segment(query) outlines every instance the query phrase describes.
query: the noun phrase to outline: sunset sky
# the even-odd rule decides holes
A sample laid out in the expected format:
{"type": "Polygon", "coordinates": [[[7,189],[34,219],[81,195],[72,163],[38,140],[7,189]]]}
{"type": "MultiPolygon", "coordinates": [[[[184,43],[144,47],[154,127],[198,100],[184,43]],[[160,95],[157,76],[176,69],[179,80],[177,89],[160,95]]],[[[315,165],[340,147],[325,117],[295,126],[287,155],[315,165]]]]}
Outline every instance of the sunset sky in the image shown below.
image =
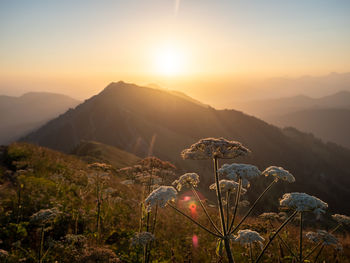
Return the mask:
{"type": "Polygon", "coordinates": [[[305,75],[323,75],[333,72],[350,72],[350,1],[346,0],[217,0],[142,0],[108,1],[68,0],[36,1],[0,0],[0,93],[4,94],[17,95],[30,90],[45,90],[63,93],[79,98],[85,98],[99,91],[110,82],[122,80],[142,84],[155,83],[191,93],[196,85],[207,84],[202,87],[220,83],[229,83],[281,76],[294,77],[305,75]]]}

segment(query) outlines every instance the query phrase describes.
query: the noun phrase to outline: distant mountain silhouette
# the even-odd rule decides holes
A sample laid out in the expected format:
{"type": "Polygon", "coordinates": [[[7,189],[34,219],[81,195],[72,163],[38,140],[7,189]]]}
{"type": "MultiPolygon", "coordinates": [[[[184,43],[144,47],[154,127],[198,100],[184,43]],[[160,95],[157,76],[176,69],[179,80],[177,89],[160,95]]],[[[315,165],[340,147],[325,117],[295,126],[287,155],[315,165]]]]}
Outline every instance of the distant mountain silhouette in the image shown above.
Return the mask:
{"type": "Polygon", "coordinates": [[[0,96],[0,144],[7,144],[14,141],[28,133],[38,128],[49,120],[54,118],[63,113],[70,108],[74,107],[80,103],[79,101],[64,95],[52,93],[40,92],[30,92],[18,97],[4,96],[0,96]]]}
{"type": "Polygon", "coordinates": [[[258,117],[270,123],[283,127],[291,126],[303,131],[313,133],[318,137],[326,141],[331,141],[350,148],[350,91],[341,91],[331,95],[319,98],[311,98],[303,95],[292,97],[257,101],[239,104],[235,104],[238,108],[248,113],[258,117]]]}
{"type": "MultiPolygon", "coordinates": [[[[350,172],[347,166],[350,162],[350,151],[334,144],[325,144],[312,136],[293,129],[282,130],[258,119],[234,110],[216,110],[210,107],[204,107],[188,100],[157,89],[148,88],[122,82],[110,84],[99,94],[87,100],[76,108],[65,113],[24,138],[26,141],[70,153],[84,140],[91,140],[114,146],[141,157],[152,155],[173,162],[182,171],[197,171],[201,176],[201,189],[206,192],[208,184],[212,182],[212,167],[210,161],[185,161],[181,159],[179,152],[201,138],[210,137],[224,137],[228,139],[238,140],[252,150],[252,156],[234,161],[252,163],[263,169],[271,165],[277,165],[282,166],[289,170],[296,176],[297,180],[295,184],[280,183],[274,190],[271,201],[276,204],[282,193],[286,191],[303,191],[313,194],[330,203],[333,209],[344,212],[350,212],[350,207],[343,202],[350,197],[349,189],[350,183],[350,172]]],[[[249,198],[259,195],[260,188],[268,182],[261,180],[252,186],[249,198]]]]}

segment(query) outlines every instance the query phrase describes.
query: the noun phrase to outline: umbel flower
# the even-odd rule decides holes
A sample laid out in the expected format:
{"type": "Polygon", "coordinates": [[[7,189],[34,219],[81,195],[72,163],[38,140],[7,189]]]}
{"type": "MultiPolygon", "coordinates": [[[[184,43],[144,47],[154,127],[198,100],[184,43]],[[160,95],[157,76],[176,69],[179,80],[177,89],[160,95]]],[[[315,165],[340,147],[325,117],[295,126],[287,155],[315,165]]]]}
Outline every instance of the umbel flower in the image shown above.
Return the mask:
{"type": "Polygon", "coordinates": [[[345,225],[350,225],[350,217],[345,215],[335,214],[331,216],[333,217],[332,218],[339,223],[345,225]]]}
{"type": "Polygon", "coordinates": [[[34,214],[30,217],[30,222],[34,224],[38,224],[40,225],[48,223],[51,221],[53,221],[60,212],[59,211],[57,208],[53,208],[49,209],[43,209],[34,214]]]}
{"type": "Polygon", "coordinates": [[[6,250],[0,249],[0,260],[2,258],[3,259],[8,257],[9,255],[9,254],[6,250]]]}
{"type": "Polygon", "coordinates": [[[280,201],[280,206],[285,207],[292,209],[294,209],[300,212],[305,212],[310,211],[314,212],[319,218],[320,213],[325,213],[325,210],[328,206],[329,205],[316,197],[312,196],[311,196],[305,193],[300,193],[296,192],[292,193],[285,193],[280,201]]]}
{"type": "Polygon", "coordinates": [[[262,175],[269,176],[274,176],[276,181],[278,180],[282,180],[286,181],[290,183],[295,182],[295,178],[290,172],[286,170],[281,167],[273,166],[271,166],[267,168],[262,172],[262,175]]]}
{"type": "Polygon", "coordinates": [[[233,240],[236,242],[238,242],[242,245],[247,245],[257,242],[255,243],[259,243],[262,247],[262,243],[265,239],[262,237],[261,237],[259,233],[255,231],[247,229],[243,230],[239,230],[237,236],[233,236],[233,240]]]}
{"type": "MultiPolygon", "coordinates": [[[[238,183],[232,180],[223,180],[225,179],[219,181],[219,183],[221,192],[225,192],[230,191],[232,192],[238,189],[239,185],[238,183]]],[[[213,184],[209,186],[209,189],[214,190],[216,190],[216,184],[213,184]]],[[[245,192],[248,191],[244,188],[241,188],[241,194],[247,193],[245,192]]]]}
{"type": "Polygon", "coordinates": [[[143,246],[147,245],[147,244],[155,239],[154,235],[152,233],[148,232],[142,232],[138,233],[134,233],[136,234],[131,238],[131,244],[134,246],[140,245],[143,246]]]}
{"type": "Polygon", "coordinates": [[[250,185],[249,179],[250,180],[257,177],[261,175],[260,171],[256,166],[248,164],[239,164],[233,163],[235,164],[224,164],[218,171],[219,175],[225,176],[230,179],[236,181],[240,178],[241,178],[243,187],[249,187],[250,185]]]}
{"type": "Polygon", "coordinates": [[[172,184],[179,192],[184,187],[197,187],[198,184],[200,180],[199,179],[199,175],[196,173],[186,173],[182,175],[181,175],[178,180],[175,180],[172,184]]]}
{"type": "Polygon", "coordinates": [[[317,243],[320,242],[325,245],[334,245],[339,246],[339,242],[337,238],[333,235],[324,230],[317,230],[317,232],[310,232],[306,233],[306,237],[313,242],[317,243]]]}
{"type": "Polygon", "coordinates": [[[165,207],[166,203],[169,201],[175,200],[177,195],[177,192],[175,188],[171,186],[160,186],[149,194],[150,195],[146,198],[145,203],[147,206],[147,210],[150,211],[151,207],[157,205],[157,204],[161,206],[161,207],[165,207]]]}
{"type": "Polygon", "coordinates": [[[98,162],[90,164],[89,163],[88,168],[95,170],[97,170],[105,172],[110,171],[112,168],[112,166],[108,164],[104,163],[96,163],[98,162]]]}
{"type": "Polygon", "coordinates": [[[251,151],[245,147],[240,143],[236,141],[229,141],[223,138],[207,138],[200,140],[189,148],[182,151],[181,155],[183,159],[203,160],[208,159],[218,158],[223,159],[231,159],[248,154],[251,151]]]}
{"type": "Polygon", "coordinates": [[[277,213],[273,212],[266,212],[264,213],[260,215],[259,214],[259,218],[266,220],[276,220],[280,219],[279,215],[277,213]]]}

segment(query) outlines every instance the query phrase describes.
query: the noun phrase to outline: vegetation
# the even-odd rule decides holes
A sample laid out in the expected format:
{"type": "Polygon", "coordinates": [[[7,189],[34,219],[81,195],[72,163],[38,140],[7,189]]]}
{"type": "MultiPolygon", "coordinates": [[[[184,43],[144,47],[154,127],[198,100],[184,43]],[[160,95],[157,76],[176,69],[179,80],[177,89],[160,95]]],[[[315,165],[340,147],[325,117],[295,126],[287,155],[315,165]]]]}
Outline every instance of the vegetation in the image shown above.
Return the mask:
{"type": "MultiPolygon", "coordinates": [[[[197,177],[192,174],[175,180],[175,166],[155,158],[147,158],[125,169],[101,163],[87,163],[73,156],[62,154],[45,148],[23,143],[16,143],[0,149],[0,262],[191,262],[227,262],[226,252],[230,249],[234,260],[238,262],[249,262],[258,258],[262,250],[261,244],[267,246],[261,258],[261,262],[298,262],[301,253],[303,262],[350,262],[350,246],[348,218],[337,214],[332,218],[327,212],[317,219],[313,213],[296,213],[291,210],[266,214],[256,217],[251,213],[243,194],[245,188],[248,194],[259,179],[230,175],[231,166],[221,170],[217,166],[220,179],[227,177],[227,181],[238,180],[238,185],[226,188],[221,184],[212,187],[215,191],[222,190],[221,207],[219,203],[214,204],[212,198],[206,199],[199,191],[194,190],[202,176],[197,177]],[[157,184],[170,186],[174,180],[177,198],[175,204],[170,197],[167,207],[158,208],[163,204],[144,199],[157,188],[157,184]],[[213,225],[217,226],[219,233],[226,229],[226,235],[231,238],[228,247],[222,242],[223,238],[216,231],[213,225]],[[231,212],[227,218],[226,210],[235,212],[235,217],[231,212]],[[248,237],[257,242],[246,242],[248,237]],[[231,231],[227,222],[233,222],[231,231]],[[148,204],[153,204],[151,210],[147,209],[148,204]],[[221,228],[224,219],[226,228],[221,228]],[[199,223],[194,226],[191,221],[199,223]],[[211,232],[220,236],[213,236],[211,232]]],[[[282,205],[295,210],[289,196],[283,196],[282,205]]],[[[264,205],[272,200],[265,194],[259,201],[264,205]]],[[[271,169],[263,172],[270,177],[276,175],[276,171],[271,169]]],[[[287,182],[273,180],[274,184],[283,185],[287,182]]],[[[318,208],[324,208],[323,203],[317,203],[318,208]]]]}

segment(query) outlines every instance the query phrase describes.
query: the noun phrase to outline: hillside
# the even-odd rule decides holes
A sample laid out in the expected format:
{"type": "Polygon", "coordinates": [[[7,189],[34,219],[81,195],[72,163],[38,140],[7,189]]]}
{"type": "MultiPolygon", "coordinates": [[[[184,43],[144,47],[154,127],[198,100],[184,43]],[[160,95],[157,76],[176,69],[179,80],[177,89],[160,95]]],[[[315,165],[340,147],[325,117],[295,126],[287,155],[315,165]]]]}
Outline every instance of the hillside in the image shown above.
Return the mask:
{"type": "Polygon", "coordinates": [[[51,119],[52,119],[63,113],[70,108],[73,108],[81,102],[79,101],[64,95],[52,93],[38,92],[30,92],[32,93],[27,93],[19,97],[0,96],[0,144],[7,144],[38,128],[51,119]]]}
{"type": "Polygon", "coordinates": [[[112,146],[97,142],[91,141],[81,141],[77,146],[72,152],[73,154],[90,163],[97,162],[101,162],[110,164],[114,167],[119,169],[127,166],[131,166],[136,164],[140,159],[140,158],[132,154],[112,146]]]}
{"type": "Polygon", "coordinates": [[[329,141],[334,142],[345,147],[350,148],[350,140],[349,136],[350,132],[350,109],[308,109],[286,114],[272,119],[270,121],[275,124],[282,127],[291,126],[296,128],[302,131],[312,133],[316,135],[325,141],[329,141]]]}
{"type": "MultiPolygon", "coordinates": [[[[91,140],[114,146],[141,157],[152,155],[171,162],[184,171],[196,171],[202,175],[201,188],[205,189],[208,184],[213,182],[211,176],[206,176],[212,171],[211,162],[199,161],[183,161],[180,156],[181,151],[201,138],[210,137],[224,137],[228,139],[238,140],[252,150],[252,156],[237,161],[251,163],[257,165],[262,169],[271,165],[283,166],[294,174],[297,180],[296,184],[288,185],[282,184],[274,190],[272,197],[277,204],[277,199],[284,191],[304,191],[317,196],[328,202],[334,211],[350,212],[350,208],[341,202],[350,197],[348,189],[350,182],[350,173],[347,167],[350,160],[350,151],[332,144],[325,144],[310,135],[290,130],[282,130],[258,119],[234,110],[218,110],[203,107],[189,101],[162,91],[121,82],[110,84],[99,94],[86,101],[75,109],[67,112],[26,137],[23,140],[45,146],[65,152],[72,152],[82,140],[91,140]]],[[[254,186],[260,189],[267,182],[261,182],[254,186]]],[[[250,198],[260,192],[252,190],[250,198]]]]}

